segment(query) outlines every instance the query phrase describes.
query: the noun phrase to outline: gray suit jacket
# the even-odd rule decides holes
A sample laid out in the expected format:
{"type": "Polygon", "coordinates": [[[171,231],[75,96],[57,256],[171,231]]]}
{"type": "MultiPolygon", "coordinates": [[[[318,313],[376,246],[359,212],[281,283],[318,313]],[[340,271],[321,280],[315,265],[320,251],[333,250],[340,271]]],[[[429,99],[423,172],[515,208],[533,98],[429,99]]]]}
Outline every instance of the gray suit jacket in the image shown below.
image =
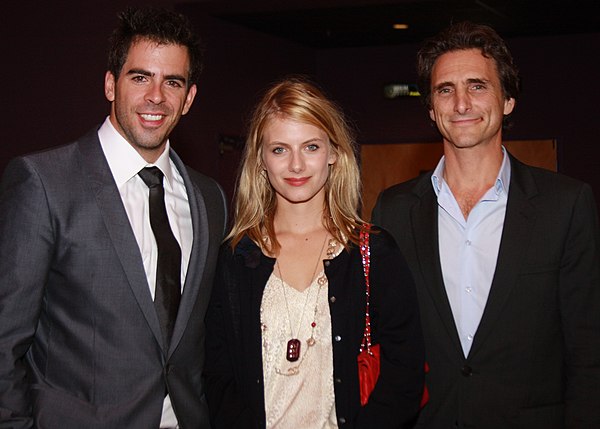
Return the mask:
{"type": "Polygon", "coordinates": [[[417,427],[430,429],[467,428],[504,429],[600,428],[600,241],[596,208],[589,186],[567,177],[525,165],[511,157],[512,170],[508,201],[496,269],[485,309],[468,357],[464,357],[445,289],[439,256],[437,201],[431,182],[431,173],[383,191],[373,212],[373,222],[386,228],[394,235],[412,270],[416,284],[426,348],[426,356],[430,369],[426,379],[431,399],[421,413],[417,427]]]}
{"type": "Polygon", "coordinates": [[[13,160],[6,169],[0,190],[0,427],[27,427],[72,429],[113,428],[141,429],[158,428],[165,394],[168,390],[181,428],[208,428],[208,416],[201,377],[204,360],[204,316],[211,289],[219,245],[223,237],[226,217],[224,195],[215,181],[186,168],[174,151],[171,156],[185,182],[190,205],[193,229],[193,245],[181,302],[170,349],[163,349],[159,324],[150,293],[139,248],[95,131],[71,144],[13,160]]]}

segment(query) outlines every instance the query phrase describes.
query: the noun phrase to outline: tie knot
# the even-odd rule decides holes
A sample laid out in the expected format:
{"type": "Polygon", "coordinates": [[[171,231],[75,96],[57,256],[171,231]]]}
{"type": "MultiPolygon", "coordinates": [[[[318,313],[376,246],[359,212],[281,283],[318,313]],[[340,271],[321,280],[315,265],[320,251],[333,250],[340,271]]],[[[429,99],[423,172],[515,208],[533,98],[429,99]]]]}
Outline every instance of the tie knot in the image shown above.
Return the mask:
{"type": "Polygon", "coordinates": [[[141,170],[138,174],[142,179],[146,185],[150,188],[158,186],[162,186],[164,176],[161,170],[157,167],[151,166],[153,167],[146,167],[141,170]]]}

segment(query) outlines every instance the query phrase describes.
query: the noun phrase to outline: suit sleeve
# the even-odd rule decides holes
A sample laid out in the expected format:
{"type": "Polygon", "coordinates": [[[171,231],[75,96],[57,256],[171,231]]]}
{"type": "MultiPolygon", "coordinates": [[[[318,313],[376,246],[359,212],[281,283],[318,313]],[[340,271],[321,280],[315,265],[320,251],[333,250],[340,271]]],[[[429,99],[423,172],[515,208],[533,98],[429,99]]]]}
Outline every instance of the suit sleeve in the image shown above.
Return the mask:
{"type": "Polygon", "coordinates": [[[371,246],[371,259],[370,282],[372,286],[371,295],[371,307],[374,340],[381,345],[381,370],[379,378],[366,406],[362,408],[357,421],[357,427],[400,428],[412,428],[418,411],[424,384],[424,344],[422,335],[415,287],[412,276],[403,256],[390,235],[383,231],[376,235],[372,235],[371,242],[380,244],[371,246]]]}
{"type": "Polygon", "coordinates": [[[29,385],[27,381],[27,367],[25,357],[31,346],[41,309],[45,280],[49,269],[53,246],[53,232],[46,195],[42,181],[32,165],[25,159],[16,159],[7,166],[0,188],[0,369],[0,427],[23,428],[32,426],[32,406],[29,397],[29,385]]]}
{"type": "Polygon", "coordinates": [[[591,190],[588,185],[583,185],[572,210],[572,217],[561,261],[560,276],[560,302],[562,322],[566,350],[567,382],[565,395],[566,407],[566,428],[600,428],[600,264],[600,236],[597,212],[591,190]]]}

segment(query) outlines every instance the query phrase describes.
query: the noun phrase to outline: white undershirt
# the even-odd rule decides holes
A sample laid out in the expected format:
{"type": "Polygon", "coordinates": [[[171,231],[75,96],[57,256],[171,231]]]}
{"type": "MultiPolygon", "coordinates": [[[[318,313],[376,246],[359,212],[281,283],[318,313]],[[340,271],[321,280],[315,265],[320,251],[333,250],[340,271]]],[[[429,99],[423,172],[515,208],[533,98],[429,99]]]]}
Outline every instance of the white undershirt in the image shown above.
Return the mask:
{"type": "MultiPolygon", "coordinates": [[[[158,254],[156,242],[149,222],[149,189],[137,174],[142,168],[153,165],[159,168],[164,174],[165,203],[171,228],[181,248],[182,255],[181,272],[181,284],[183,289],[191,251],[192,241],[192,225],[190,209],[185,185],[181,176],[174,164],[169,157],[169,141],[164,151],[154,164],[147,163],[131,145],[118,133],[108,117],[98,131],[101,146],[122,199],[131,226],[140,249],[151,296],[154,300],[155,291],[157,258],[158,254]]],[[[168,394],[164,402],[160,428],[170,428],[179,427],[168,394]]]]}
{"type": "MultiPolygon", "coordinates": [[[[299,292],[272,273],[264,290],[261,307],[262,348],[266,425],[266,429],[289,429],[293,428],[316,429],[333,429],[337,427],[333,378],[333,357],[331,327],[328,299],[327,282],[320,290],[316,278],[306,290],[299,292]],[[296,362],[287,362],[286,357],[287,342],[293,337],[301,340],[300,357],[296,362]],[[287,373],[288,369],[297,367],[298,373],[290,376],[278,374],[278,372],[287,373]],[[315,340],[315,345],[309,346],[306,340],[312,336],[315,340]],[[311,325],[313,321],[317,322],[313,332],[311,325]]],[[[327,279],[322,271],[319,276],[327,279]]]]}
{"type": "MultiPolygon", "coordinates": [[[[322,269],[308,288],[301,292],[290,286],[273,272],[269,278],[263,292],[260,311],[261,316],[262,350],[266,425],[266,429],[289,429],[293,428],[314,429],[338,429],[336,413],[333,374],[333,354],[331,318],[328,297],[328,280],[322,269]],[[292,337],[301,340],[300,357],[295,363],[286,360],[287,343],[292,337]],[[298,373],[294,375],[283,375],[296,368],[298,373]],[[307,340],[311,337],[315,340],[312,347],[307,340]],[[310,323],[314,321],[315,325],[313,330],[310,323]]],[[[343,251],[343,247],[331,239],[326,259],[333,259],[343,251]]]]}

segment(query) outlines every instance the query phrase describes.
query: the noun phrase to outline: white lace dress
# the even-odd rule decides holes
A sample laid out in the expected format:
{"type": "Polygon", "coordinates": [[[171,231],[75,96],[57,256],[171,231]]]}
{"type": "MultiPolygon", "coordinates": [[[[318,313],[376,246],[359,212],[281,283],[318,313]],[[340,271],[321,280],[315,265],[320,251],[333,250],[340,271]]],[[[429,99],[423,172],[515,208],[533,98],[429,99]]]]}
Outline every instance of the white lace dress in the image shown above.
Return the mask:
{"type": "Polygon", "coordinates": [[[327,280],[323,270],[305,291],[300,292],[283,282],[272,272],[264,291],[261,306],[263,372],[264,379],[266,422],[267,429],[300,428],[306,429],[337,428],[333,379],[333,360],[331,322],[328,301],[327,280]],[[300,358],[292,363],[286,359],[287,345],[292,336],[301,340],[300,358]],[[315,343],[309,347],[310,341],[311,335],[315,343]],[[321,287],[319,291],[319,283],[317,279],[321,279],[321,287]],[[310,324],[315,321],[314,331],[310,324]]]}

